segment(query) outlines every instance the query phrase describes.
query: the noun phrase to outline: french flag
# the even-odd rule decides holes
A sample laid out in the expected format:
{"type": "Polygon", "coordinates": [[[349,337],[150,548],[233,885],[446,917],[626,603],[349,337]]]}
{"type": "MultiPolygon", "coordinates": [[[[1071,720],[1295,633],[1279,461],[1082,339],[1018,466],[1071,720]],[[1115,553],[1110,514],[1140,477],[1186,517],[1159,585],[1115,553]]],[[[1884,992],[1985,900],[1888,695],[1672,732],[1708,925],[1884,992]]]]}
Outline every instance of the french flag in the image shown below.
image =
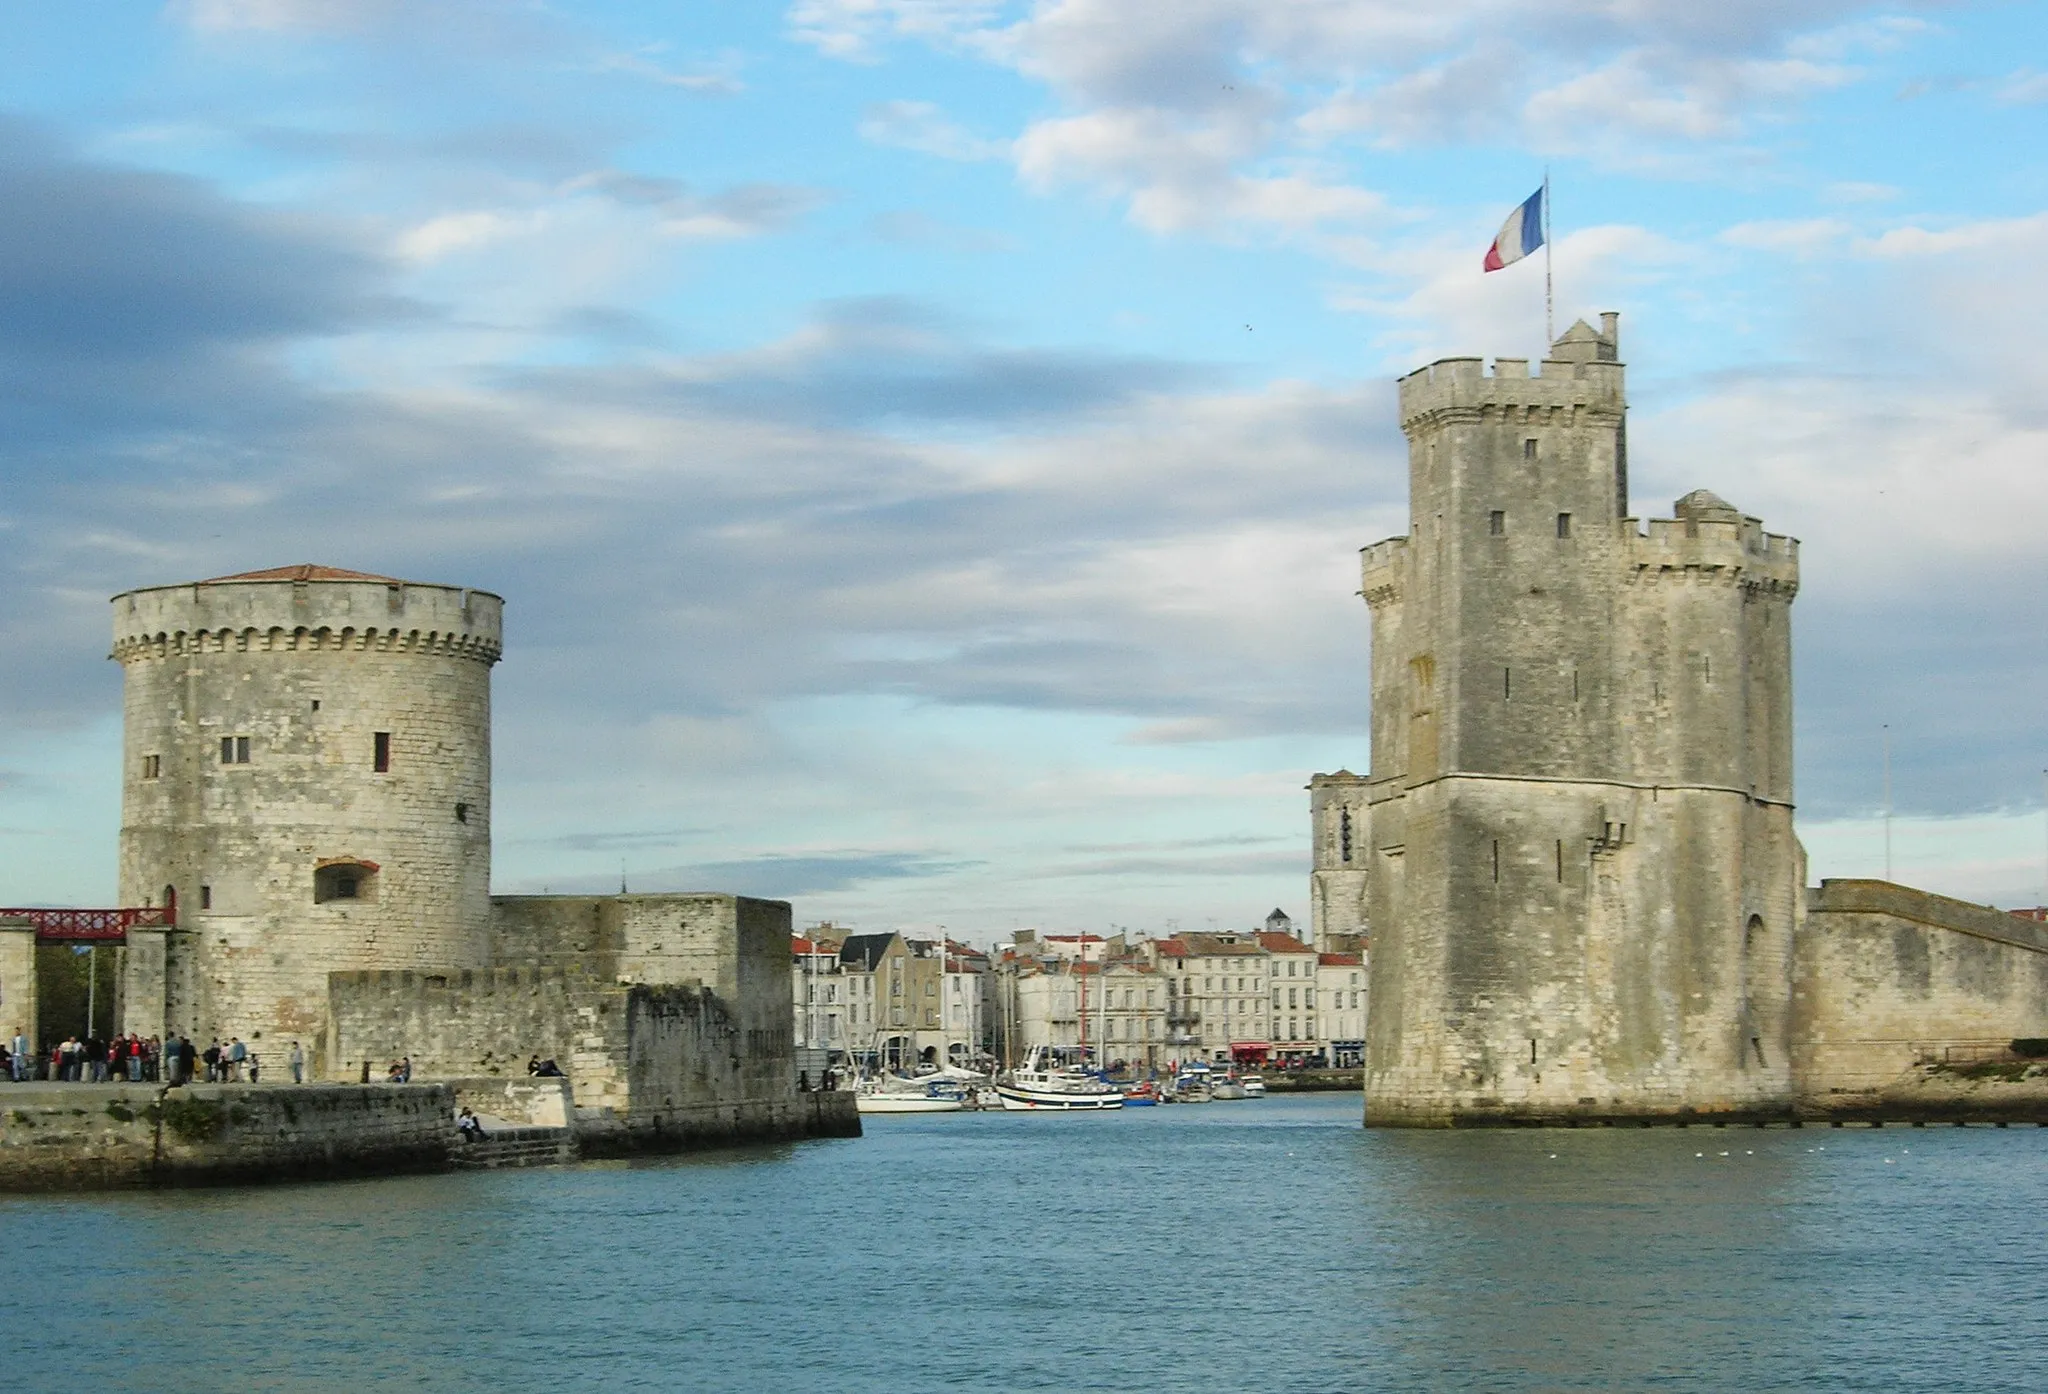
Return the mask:
{"type": "Polygon", "coordinates": [[[1508,217],[1485,256],[1483,267],[1486,272],[1496,271],[1523,258],[1544,245],[1543,189],[1539,188],[1508,217]]]}

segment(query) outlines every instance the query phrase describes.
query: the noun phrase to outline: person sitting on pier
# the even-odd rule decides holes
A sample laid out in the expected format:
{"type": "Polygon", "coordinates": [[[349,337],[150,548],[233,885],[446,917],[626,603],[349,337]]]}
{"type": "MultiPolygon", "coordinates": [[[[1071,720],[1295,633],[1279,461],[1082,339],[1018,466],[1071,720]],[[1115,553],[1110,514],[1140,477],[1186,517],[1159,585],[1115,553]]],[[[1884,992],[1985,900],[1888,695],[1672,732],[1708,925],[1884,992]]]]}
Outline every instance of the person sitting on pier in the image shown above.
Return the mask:
{"type": "Polygon", "coordinates": [[[456,1122],[459,1132],[465,1143],[473,1143],[483,1140],[485,1135],[480,1119],[466,1106],[459,1111],[456,1122]]]}
{"type": "Polygon", "coordinates": [[[541,1060],[536,1056],[529,1064],[529,1076],[554,1078],[565,1077],[563,1072],[552,1058],[541,1060]]]}

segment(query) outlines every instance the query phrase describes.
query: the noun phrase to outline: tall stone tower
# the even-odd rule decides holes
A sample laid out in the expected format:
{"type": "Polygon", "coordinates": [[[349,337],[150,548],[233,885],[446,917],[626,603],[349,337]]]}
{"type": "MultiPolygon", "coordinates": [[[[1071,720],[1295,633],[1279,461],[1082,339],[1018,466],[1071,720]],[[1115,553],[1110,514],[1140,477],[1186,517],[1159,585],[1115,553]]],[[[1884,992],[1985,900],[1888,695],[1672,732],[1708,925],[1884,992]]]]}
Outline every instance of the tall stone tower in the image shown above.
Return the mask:
{"type": "Polygon", "coordinates": [[[1370,780],[1341,769],[1334,773],[1312,775],[1308,788],[1311,796],[1312,864],[1310,879],[1312,942],[1320,952],[1356,952],[1368,928],[1367,871],[1369,864],[1367,829],[1370,780]]]}
{"type": "Polygon", "coordinates": [[[1410,534],[1364,549],[1363,587],[1372,615],[1369,915],[1373,931],[1366,1073],[1368,1123],[1434,1125],[1530,1120],[1772,1115],[1789,1107],[1790,942],[1805,869],[1793,832],[1789,610],[1797,585],[1797,546],[1702,490],[1645,530],[1629,514],[1624,387],[1615,316],[1572,325],[1534,376],[1525,360],[1444,359],[1401,380],[1399,413],[1410,448],[1410,534]]]}
{"type": "Polygon", "coordinates": [[[330,970],[482,967],[490,953],[490,671],[501,651],[501,599],[489,593],[308,565],[126,592],[113,598],[114,658],[123,665],[125,737],[119,875],[122,904],[175,906],[175,929],[132,934],[122,977],[125,1029],[242,1037],[277,1067],[293,1038],[314,1058],[323,1046],[330,970]]]}

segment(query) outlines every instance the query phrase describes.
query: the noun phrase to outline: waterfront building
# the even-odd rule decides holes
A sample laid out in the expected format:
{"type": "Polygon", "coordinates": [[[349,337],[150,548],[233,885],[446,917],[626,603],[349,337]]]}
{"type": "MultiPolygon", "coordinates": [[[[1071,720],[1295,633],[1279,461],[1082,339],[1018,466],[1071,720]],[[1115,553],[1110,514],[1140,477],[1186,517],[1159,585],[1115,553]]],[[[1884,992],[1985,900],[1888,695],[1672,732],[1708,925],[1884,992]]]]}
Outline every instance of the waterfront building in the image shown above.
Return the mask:
{"type": "Polygon", "coordinates": [[[1362,1065],[1366,1031],[1365,953],[1359,952],[1318,953],[1316,976],[1318,1056],[1330,1068],[1352,1068],[1362,1065]]]}
{"type": "MultiPolygon", "coordinates": [[[[1315,949],[1284,931],[1270,929],[1255,936],[1266,957],[1266,969],[1271,995],[1269,1059],[1276,1063],[1317,1059],[1324,1050],[1318,1034],[1318,955],[1315,949]]],[[[1267,923],[1287,923],[1287,917],[1276,910],[1267,923]]]]}
{"type": "Polygon", "coordinates": [[[791,940],[795,1044],[803,1050],[821,1050],[837,1056],[853,1049],[848,1017],[852,1008],[846,976],[840,972],[841,931],[829,924],[822,924],[791,940]]]}
{"type": "Polygon", "coordinates": [[[1267,957],[1255,934],[1182,932],[1172,938],[1151,942],[1146,953],[1168,984],[1169,1038],[1176,1060],[1264,1061],[1270,1053],[1268,1002],[1269,978],[1267,957]]]}

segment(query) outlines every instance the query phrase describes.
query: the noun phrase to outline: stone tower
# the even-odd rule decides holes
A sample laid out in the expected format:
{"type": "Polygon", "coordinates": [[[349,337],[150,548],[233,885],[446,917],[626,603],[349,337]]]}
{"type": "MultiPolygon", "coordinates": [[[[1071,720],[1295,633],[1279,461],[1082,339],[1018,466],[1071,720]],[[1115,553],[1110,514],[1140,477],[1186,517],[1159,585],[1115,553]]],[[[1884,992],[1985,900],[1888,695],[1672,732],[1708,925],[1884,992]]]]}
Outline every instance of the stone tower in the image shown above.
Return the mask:
{"type": "Polygon", "coordinates": [[[1624,384],[1614,315],[1598,330],[1574,323],[1534,376],[1525,360],[1444,359],[1400,381],[1400,415],[1410,449],[1411,531],[1363,551],[1363,587],[1372,615],[1369,917],[1373,929],[1366,1076],[1368,1123],[1437,1125],[1547,1119],[1779,1115],[1789,1106],[1790,942],[1805,869],[1793,832],[1789,610],[1797,585],[1797,547],[1703,490],[1678,501],[1675,519],[1640,525],[1629,513],[1624,384]]]}
{"type": "Polygon", "coordinates": [[[492,593],[300,565],[114,596],[114,658],[123,665],[125,732],[119,875],[122,904],[175,905],[175,929],[132,934],[123,972],[124,1029],[242,1037],[278,1069],[291,1038],[301,1041],[311,1062],[324,1043],[330,970],[483,967],[490,953],[490,669],[500,656],[502,600],[492,593]]]}
{"type": "Polygon", "coordinates": [[[1334,773],[1313,775],[1309,784],[1312,834],[1312,866],[1310,880],[1312,943],[1321,952],[1356,952],[1368,926],[1367,883],[1368,852],[1366,831],[1370,780],[1341,769],[1334,773]]]}

